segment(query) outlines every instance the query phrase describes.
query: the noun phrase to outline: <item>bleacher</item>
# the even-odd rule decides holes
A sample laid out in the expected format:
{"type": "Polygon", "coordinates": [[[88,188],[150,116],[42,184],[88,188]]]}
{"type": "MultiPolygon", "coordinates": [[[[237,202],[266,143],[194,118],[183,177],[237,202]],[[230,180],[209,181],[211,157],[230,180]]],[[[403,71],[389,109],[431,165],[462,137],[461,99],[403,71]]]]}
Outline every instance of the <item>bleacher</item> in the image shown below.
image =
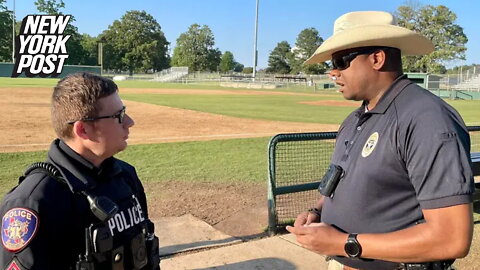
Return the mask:
{"type": "Polygon", "coordinates": [[[187,76],[188,76],[188,67],[171,67],[171,68],[155,73],[154,76],[153,81],[164,82],[170,82],[177,81],[187,76]]]}
{"type": "Polygon", "coordinates": [[[477,74],[477,75],[471,78],[453,86],[452,85],[452,89],[459,90],[476,91],[480,91],[480,74],[477,74]]]}
{"type": "Polygon", "coordinates": [[[302,76],[290,75],[284,75],[278,76],[278,75],[273,78],[276,78],[274,79],[279,81],[294,82],[301,82],[305,83],[307,82],[307,78],[302,76]]]}

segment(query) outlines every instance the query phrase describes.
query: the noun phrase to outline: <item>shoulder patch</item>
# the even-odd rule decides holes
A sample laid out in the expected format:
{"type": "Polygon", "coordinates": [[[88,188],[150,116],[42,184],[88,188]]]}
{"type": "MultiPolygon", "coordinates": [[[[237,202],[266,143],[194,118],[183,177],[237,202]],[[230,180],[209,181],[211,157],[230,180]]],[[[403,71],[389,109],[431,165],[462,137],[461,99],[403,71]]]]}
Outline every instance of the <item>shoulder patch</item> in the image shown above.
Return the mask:
{"type": "Polygon", "coordinates": [[[22,267],[21,269],[18,263],[17,263],[15,259],[8,265],[9,266],[5,269],[8,270],[22,270],[22,267]]]}
{"type": "Polygon", "coordinates": [[[15,252],[19,251],[28,245],[28,243],[32,240],[36,233],[38,228],[39,219],[37,214],[32,210],[24,208],[11,208],[2,218],[2,233],[1,231],[2,239],[2,243],[5,249],[11,252],[15,252]]]}

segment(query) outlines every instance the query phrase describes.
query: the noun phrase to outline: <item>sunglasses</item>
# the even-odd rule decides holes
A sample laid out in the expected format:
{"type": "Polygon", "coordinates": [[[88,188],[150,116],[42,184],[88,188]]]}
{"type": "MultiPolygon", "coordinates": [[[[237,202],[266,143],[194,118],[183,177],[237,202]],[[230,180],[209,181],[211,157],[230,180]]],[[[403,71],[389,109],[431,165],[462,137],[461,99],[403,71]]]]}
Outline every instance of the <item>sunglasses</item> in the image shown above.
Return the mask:
{"type": "Polygon", "coordinates": [[[101,119],[113,118],[117,118],[120,125],[121,124],[122,124],[124,120],[124,118],[126,114],[126,108],[124,105],[121,110],[118,112],[112,115],[95,117],[84,118],[79,120],[73,121],[68,122],[68,124],[73,124],[78,121],[95,121],[101,119]]]}
{"type": "Polygon", "coordinates": [[[345,54],[332,55],[332,59],[331,61],[333,69],[339,70],[343,70],[347,69],[350,65],[350,62],[354,60],[357,56],[366,54],[370,54],[379,50],[383,50],[388,49],[385,47],[366,47],[368,48],[361,49],[345,54]]]}

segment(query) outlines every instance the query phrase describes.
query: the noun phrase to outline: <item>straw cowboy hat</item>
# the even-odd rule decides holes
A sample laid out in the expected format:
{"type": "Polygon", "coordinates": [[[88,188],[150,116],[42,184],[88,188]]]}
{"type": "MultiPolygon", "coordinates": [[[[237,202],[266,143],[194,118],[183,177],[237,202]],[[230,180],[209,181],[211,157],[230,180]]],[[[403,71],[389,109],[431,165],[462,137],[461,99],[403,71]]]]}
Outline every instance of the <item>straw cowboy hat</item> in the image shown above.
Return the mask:
{"type": "Polygon", "coordinates": [[[359,47],[372,46],[379,46],[392,47],[400,49],[403,55],[421,55],[430,53],[434,50],[434,46],[431,41],[422,35],[402,27],[396,25],[394,18],[391,13],[380,11],[359,11],[345,14],[341,16],[335,21],[333,35],[322,43],[315,52],[305,63],[307,64],[320,63],[331,59],[332,54],[338,51],[359,47]]]}

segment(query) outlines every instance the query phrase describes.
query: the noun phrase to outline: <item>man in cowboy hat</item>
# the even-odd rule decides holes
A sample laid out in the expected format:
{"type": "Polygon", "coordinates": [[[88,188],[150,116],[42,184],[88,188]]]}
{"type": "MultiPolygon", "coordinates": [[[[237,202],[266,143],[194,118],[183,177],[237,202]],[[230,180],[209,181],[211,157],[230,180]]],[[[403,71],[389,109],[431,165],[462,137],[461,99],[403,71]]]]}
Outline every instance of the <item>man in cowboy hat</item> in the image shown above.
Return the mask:
{"type": "Polygon", "coordinates": [[[339,87],[345,99],[363,101],[362,106],[348,116],[339,129],[334,152],[331,160],[333,173],[323,179],[319,189],[323,195],[314,208],[298,216],[293,227],[287,227],[301,245],[318,253],[332,257],[329,269],[449,269],[455,258],[461,258],[468,254],[472,238],[472,196],[474,186],[469,157],[470,143],[468,132],[460,115],[451,107],[439,98],[409,80],[402,73],[401,55],[420,55],[432,52],[434,47],[430,40],[412,31],[395,25],[393,16],[385,11],[349,12],[335,20],[334,34],[321,45],[306,63],[317,63],[331,60],[333,68],[330,75],[339,87]],[[327,194],[324,188],[329,180],[339,182],[333,192],[327,194]]]}

